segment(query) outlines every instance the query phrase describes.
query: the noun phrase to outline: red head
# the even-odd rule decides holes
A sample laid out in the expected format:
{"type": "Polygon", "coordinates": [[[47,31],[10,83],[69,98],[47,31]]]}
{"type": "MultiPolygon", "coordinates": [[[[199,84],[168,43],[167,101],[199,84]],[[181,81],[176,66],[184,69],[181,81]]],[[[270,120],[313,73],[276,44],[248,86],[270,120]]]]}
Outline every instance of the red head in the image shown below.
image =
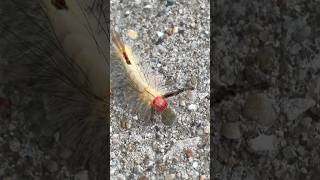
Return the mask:
{"type": "Polygon", "coordinates": [[[152,105],[152,106],[155,110],[157,112],[162,112],[167,108],[168,104],[167,100],[161,96],[158,96],[154,98],[151,105],[152,105]]]}

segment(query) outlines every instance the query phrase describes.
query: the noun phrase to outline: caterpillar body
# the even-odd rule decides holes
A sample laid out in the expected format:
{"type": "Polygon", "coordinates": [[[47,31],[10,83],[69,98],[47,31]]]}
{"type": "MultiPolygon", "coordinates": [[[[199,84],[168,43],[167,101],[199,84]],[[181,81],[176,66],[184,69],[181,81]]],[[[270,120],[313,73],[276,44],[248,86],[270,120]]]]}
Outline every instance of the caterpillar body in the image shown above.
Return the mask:
{"type": "Polygon", "coordinates": [[[115,46],[115,53],[110,53],[109,45],[109,24],[107,16],[103,15],[105,10],[103,0],[37,0],[25,2],[13,0],[0,4],[6,17],[0,20],[0,28],[3,33],[0,38],[6,42],[9,50],[0,53],[8,62],[5,68],[1,68],[1,73],[14,88],[22,90],[30,90],[36,99],[33,103],[44,105],[45,117],[33,120],[31,124],[40,128],[39,139],[43,136],[55,137],[59,148],[71,150],[72,154],[67,160],[69,169],[74,172],[85,169],[89,171],[90,179],[108,179],[107,172],[108,156],[107,152],[108,132],[110,118],[109,114],[110,76],[110,62],[114,60],[121,63],[126,72],[127,79],[131,82],[132,94],[137,94],[138,98],[129,103],[136,105],[135,109],[143,109],[140,113],[144,119],[152,118],[155,113],[161,114],[162,122],[166,125],[172,125],[176,116],[166,98],[177,95],[187,90],[192,90],[192,87],[181,88],[173,92],[164,93],[149,83],[145,75],[138,65],[138,60],[133,53],[130,47],[123,42],[115,31],[111,33],[112,40],[115,46]],[[9,18],[11,13],[17,22],[9,18]],[[137,104],[139,99],[143,104],[137,104]]]}
{"type": "Polygon", "coordinates": [[[169,97],[177,95],[187,90],[193,90],[193,87],[188,87],[172,92],[167,93],[163,93],[150,85],[147,80],[141,69],[137,64],[137,60],[130,47],[122,42],[120,38],[114,30],[112,33],[112,39],[115,45],[117,54],[121,61],[121,63],[124,67],[128,78],[133,85],[133,89],[138,96],[144,103],[143,104],[148,108],[142,109],[146,112],[140,112],[140,113],[148,115],[143,118],[153,118],[154,113],[160,113],[162,122],[166,125],[172,125],[176,117],[175,113],[168,104],[167,99],[169,97]]]}

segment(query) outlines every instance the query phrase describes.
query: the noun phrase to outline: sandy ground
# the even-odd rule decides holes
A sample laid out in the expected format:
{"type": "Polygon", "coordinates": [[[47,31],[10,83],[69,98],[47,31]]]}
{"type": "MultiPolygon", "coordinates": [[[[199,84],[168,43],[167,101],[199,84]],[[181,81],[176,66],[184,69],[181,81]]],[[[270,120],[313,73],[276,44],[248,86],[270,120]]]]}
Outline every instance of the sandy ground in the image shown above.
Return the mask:
{"type": "Polygon", "coordinates": [[[210,152],[209,135],[210,131],[209,116],[209,95],[210,89],[209,62],[209,25],[210,21],[209,12],[209,2],[204,0],[196,1],[142,1],[111,1],[111,20],[116,30],[121,32],[122,37],[133,49],[136,55],[140,57],[141,64],[151,70],[151,73],[161,75],[162,80],[165,88],[171,90],[184,87],[190,82],[196,89],[191,92],[186,92],[171,99],[169,103],[177,114],[177,121],[170,127],[164,126],[159,120],[150,125],[145,125],[142,120],[132,114],[126,116],[127,108],[117,104],[117,97],[112,97],[111,120],[111,154],[110,171],[112,179],[120,178],[137,179],[198,179],[200,176],[210,178],[209,172],[210,152]],[[127,34],[129,30],[138,33],[138,38],[132,39],[127,34]],[[121,128],[120,121],[128,122],[129,128],[121,128]]]}
{"type": "Polygon", "coordinates": [[[319,179],[319,73],[319,47],[319,13],[320,5],[319,1],[289,0],[291,1],[240,1],[220,0],[214,2],[212,18],[213,25],[211,30],[212,40],[212,67],[211,72],[213,76],[211,83],[214,90],[211,103],[214,136],[212,149],[214,158],[212,162],[213,179],[245,180],[262,179],[319,179]]]}
{"type": "MultiPolygon", "coordinates": [[[[209,73],[209,21],[209,2],[204,1],[135,1],[111,2],[111,19],[115,20],[115,28],[126,42],[132,46],[136,54],[141,57],[141,64],[149,69],[147,76],[157,74],[164,84],[161,88],[172,90],[184,87],[189,84],[195,87],[194,91],[181,94],[171,99],[169,103],[177,114],[177,120],[172,126],[166,127],[159,120],[150,125],[143,124],[141,119],[130,113],[125,105],[131,103],[121,99],[122,90],[118,89],[112,99],[110,137],[110,167],[111,179],[188,179],[209,178],[210,151],[209,138],[210,128],[209,119],[209,88],[210,84],[209,73]],[[137,32],[139,37],[135,41],[126,35],[129,30],[137,32]]],[[[66,160],[71,157],[72,153],[69,149],[61,146],[59,133],[51,134],[43,131],[37,124],[47,118],[43,99],[40,94],[18,86],[14,83],[8,83],[6,74],[0,71],[0,179],[8,180],[29,179],[68,179],[85,180],[89,179],[87,168],[73,172],[69,172],[66,160]]],[[[9,45],[5,38],[15,38],[1,26],[2,34],[0,42],[0,67],[5,67],[21,53],[17,47],[21,41],[9,45]]],[[[30,23],[28,25],[14,30],[18,36],[20,31],[27,31],[28,36],[23,36],[28,41],[35,42],[34,46],[47,43],[47,41],[38,41],[39,34],[36,32],[37,26],[29,27],[30,23]]],[[[8,24],[14,28],[21,19],[14,19],[17,14],[9,14],[7,10],[7,2],[0,2],[0,14],[4,16],[1,20],[1,25],[8,24]]],[[[31,14],[36,12],[28,8],[34,8],[31,2],[25,2],[27,9],[31,14]]],[[[29,18],[35,18],[36,23],[40,23],[43,17],[36,15],[29,18]]],[[[21,48],[26,48],[24,44],[21,48]]]]}

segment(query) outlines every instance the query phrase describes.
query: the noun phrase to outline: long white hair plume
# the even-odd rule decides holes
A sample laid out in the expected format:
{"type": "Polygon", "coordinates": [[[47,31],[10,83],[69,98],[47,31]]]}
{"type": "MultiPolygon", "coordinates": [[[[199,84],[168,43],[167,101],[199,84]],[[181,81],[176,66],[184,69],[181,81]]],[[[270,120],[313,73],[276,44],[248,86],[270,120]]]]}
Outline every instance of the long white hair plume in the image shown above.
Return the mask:
{"type": "Polygon", "coordinates": [[[73,171],[84,169],[89,171],[91,179],[107,179],[107,171],[108,156],[107,152],[109,115],[109,48],[108,17],[103,1],[97,0],[90,1],[74,0],[63,1],[59,0],[23,1],[15,0],[0,2],[1,12],[0,29],[2,33],[0,37],[2,42],[6,43],[7,49],[1,53],[3,64],[7,64],[1,67],[0,71],[8,87],[29,92],[33,98],[32,103],[43,104],[45,117],[30,120],[32,126],[36,126],[41,130],[38,137],[58,135],[57,143],[60,149],[66,148],[72,150],[72,156],[68,159],[69,169],[73,171]]]}

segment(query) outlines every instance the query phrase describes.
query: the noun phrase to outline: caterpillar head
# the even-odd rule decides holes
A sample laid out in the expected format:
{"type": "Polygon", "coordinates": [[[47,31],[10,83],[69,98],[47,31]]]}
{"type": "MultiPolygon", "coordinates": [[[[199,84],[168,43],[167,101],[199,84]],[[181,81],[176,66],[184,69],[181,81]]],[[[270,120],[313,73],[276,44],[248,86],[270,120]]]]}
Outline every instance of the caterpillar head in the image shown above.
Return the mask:
{"type": "Polygon", "coordinates": [[[168,107],[168,103],[166,99],[162,96],[156,96],[152,102],[152,107],[156,112],[161,113],[161,119],[164,124],[168,126],[172,125],[175,119],[176,119],[176,115],[175,114],[172,110],[172,109],[168,107]]]}
{"type": "Polygon", "coordinates": [[[158,96],[154,98],[152,102],[152,107],[153,107],[155,111],[160,113],[164,111],[167,108],[168,104],[167,100],[163,97],[162,96],[158,96]]]}

